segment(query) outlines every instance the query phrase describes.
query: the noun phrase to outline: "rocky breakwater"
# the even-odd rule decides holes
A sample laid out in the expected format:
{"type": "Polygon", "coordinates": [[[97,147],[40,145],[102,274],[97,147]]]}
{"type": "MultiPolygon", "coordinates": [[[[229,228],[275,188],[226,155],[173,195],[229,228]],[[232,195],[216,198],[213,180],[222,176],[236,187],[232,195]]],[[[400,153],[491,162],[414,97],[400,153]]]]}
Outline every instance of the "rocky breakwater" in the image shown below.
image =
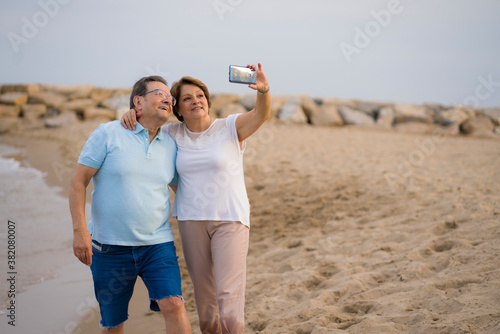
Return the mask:
{"type": "Polygon", "coordinates": [[[277,118],[283,122],[300,123],[306,123],[318,126],[339,126],[350,125],[375,127],[415,133],[435,133],[451,135],[466,135],[482,137],[500,138],[500,108],[479,109],[461,106],[446,106],[434,104],[417,105],[413,104],[362,101],[358,100],[322,99],[313,99],[307,96],[298,96],[292,98],[284,99],[278,98],[273,100],[274,112],[277,118]]]}
{"type": "MultiPolygon", "coordinates": [[[[308,96],[273,96],[272,109],[272,120],[291,124],[309,124],[315,126],[341,126],[350,125],[375,127],[408,132],[425,133],[439,133],[451,135],[461,135],[500,138],[500,108],[480,109],[461,106],[447,106],[432,104],[421,105],[321,98],[314,99],[308,96]]],[[[68,86],[35,84],[20,84],[0,86],[0,134],[9,132],[22,133],[43,129],[60,128],[70,124],[88,121],[96,123],[119,119],[123,113],[129,109],[130,89],[120,89],[100,88],[89,85],[68,86]]],[[[254,107],[255,95],[213,94],[211,113],[213,117],[225,117],[230,114],[246,112],[254,107]]],[[[173,115],[170,121],[176,121],[173,115]]]]}
{"type": "Polygon", "coordinates": [[[121,116],[120,112],[128,111],[130,90],[124,89],[117,89],[97,88],[90,85],[69,86],[29,84],[25,85],[4,85],[0,87],[0,116],[1,120],[0,133],[35,130],[43,128],[58,128],[68,124],[84,120],[94,120],[109,121],[121,116]]]}

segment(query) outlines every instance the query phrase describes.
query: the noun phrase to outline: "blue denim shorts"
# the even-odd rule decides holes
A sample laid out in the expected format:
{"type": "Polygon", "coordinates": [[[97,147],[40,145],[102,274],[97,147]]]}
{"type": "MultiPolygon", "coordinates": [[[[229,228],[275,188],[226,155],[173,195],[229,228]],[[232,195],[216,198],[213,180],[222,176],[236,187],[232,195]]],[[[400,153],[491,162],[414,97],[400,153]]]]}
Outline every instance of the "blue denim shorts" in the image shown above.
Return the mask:
{"type": "Polygon", "coordinates": [[[157,301],[169,297],[177,296],[182,298],[180,271],[177,260],[176,249],[173,242],[169,242],[155,245],[143,246],[119,246],[102,244],[93,240],[92,245],[93,252],[91,269],[93,277],[95,295],[100,307],[102,327],[115,327],[128,320],[128,305],[132,295],[137,276],[141,277],[148,290],[151,303],[149,308],[154,311],[160,311],[157,301]]]}

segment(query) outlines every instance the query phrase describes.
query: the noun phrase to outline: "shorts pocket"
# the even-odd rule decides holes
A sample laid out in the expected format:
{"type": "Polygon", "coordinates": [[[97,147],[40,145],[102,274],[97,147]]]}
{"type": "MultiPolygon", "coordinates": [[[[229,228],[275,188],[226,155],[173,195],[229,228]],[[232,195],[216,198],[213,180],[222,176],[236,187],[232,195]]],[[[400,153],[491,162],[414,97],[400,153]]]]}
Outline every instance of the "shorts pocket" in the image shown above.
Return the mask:
{"type": "Polygon", "coordinates": [[[92,240],[92,249],[100,253],[107,253],[109,250],[111,246],[110,245],[102,244],[94,240],[92,240]]]}

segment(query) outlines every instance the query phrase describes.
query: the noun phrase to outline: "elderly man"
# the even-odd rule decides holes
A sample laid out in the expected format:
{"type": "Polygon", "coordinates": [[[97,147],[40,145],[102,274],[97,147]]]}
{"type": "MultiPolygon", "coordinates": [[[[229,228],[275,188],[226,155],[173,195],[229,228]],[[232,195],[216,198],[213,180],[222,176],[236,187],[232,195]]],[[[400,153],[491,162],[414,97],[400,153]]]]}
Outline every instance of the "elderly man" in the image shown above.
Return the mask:
{"type": "Polygon", "coordinates": [[[143,113],[134,132],[124,129],[118,120],[100,125],[90,136],[82,151],[71,183],[69,199],[74,231],[74,253],[79,260],[91,268],[96,298],[100,306],[102,333],[124,333],[124,323],[128,318],[128,306],[137,276],[141,277],[149,292],[152,310],[162,312],[168,333],[191,333],[191,328],[183,302],[179,270],[173,236],[169,221],[170,210],[169,185],[176,177],[175,164],[177,151],[176,144],[166,132],[160,131],[160,127],[168,120],[175,102],[170,93],[165,80],[157,75],[141,79],[134,85],[129,106],[143,113]],[[91,178],[95,189],[92,194],[91,215],[87,226],[85,216],[85,192],[91,178]]]}

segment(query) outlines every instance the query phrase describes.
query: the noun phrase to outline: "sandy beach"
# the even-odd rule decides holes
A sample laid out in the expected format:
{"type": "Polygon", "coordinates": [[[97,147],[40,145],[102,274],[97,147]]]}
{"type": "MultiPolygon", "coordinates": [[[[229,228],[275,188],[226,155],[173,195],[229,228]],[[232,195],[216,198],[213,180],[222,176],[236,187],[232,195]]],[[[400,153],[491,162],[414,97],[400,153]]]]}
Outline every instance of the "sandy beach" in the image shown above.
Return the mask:
{"type": "MultiPolygon", "coordinates": [[[[500,143],[498,139],[411,133],[360,127],[321,127],[287,124],[269,121],[249,140],[245,158],[246,183],[252,210],[246,298],[247,333],[500,333],[500,143]]],[[[48,164],[41,163],[42,157],[50,154],[31,155],[30,166],[46,172],[43,178],[51,191],[36,196],[62,199],[54,214],[61,218],[44,224],[59,233],[53,235],[62,246],[56,249],[58,261],[43,263],[44,267],[74,268],[41,282],[33,281],[18,296],[26,300],[19,308],[18,324],[43,324],[58,314],[47,306],[57,304],[70,311],[59,322],[67,326],[37,331],[23,331],[7,326],[5,314],[0,317],[0,333],[97,333],[99,317],[92,303],[91,278],[88,269],[78,263],[71,250],[71,223],[67,206],[67,183],[76,159],[75,155],[97,122],[79,122],[63,128],[31,131],[29,137],[51,141],[50,150],[59,145],[48,164]],[[42,300],[43,313],[31,300],[42,300]],[[73,283],[72,290],[62,288],[73,283]]],[[[125,326],[127,333],[164,333],[163,317],[148,311],[147,293],[140,281],[130,305],[130,317],[125,326]]],[[[191,283],[184,264],[180,242],[177,243],[187,310],[195,333],[199,333],[191,283]]],[[[3,136],[0,143],[11,145],[22,142],[26,149],[44,153],[42,140],[3,136]]],[[[29,229],[19,234],[19,245],[28,245],[41,231],[29,229]]],[[[27,256],[19,259],[19,264],[32,265],[27,256]]],[[[3,205],[3,209],[10,218],[12,207],[3,205]]],[[[33,199],[28,199],[18,207],[26,207],[33,199]]],[[[177,224],[173,219],[174,231],[178,241],[177,224]]]]}

